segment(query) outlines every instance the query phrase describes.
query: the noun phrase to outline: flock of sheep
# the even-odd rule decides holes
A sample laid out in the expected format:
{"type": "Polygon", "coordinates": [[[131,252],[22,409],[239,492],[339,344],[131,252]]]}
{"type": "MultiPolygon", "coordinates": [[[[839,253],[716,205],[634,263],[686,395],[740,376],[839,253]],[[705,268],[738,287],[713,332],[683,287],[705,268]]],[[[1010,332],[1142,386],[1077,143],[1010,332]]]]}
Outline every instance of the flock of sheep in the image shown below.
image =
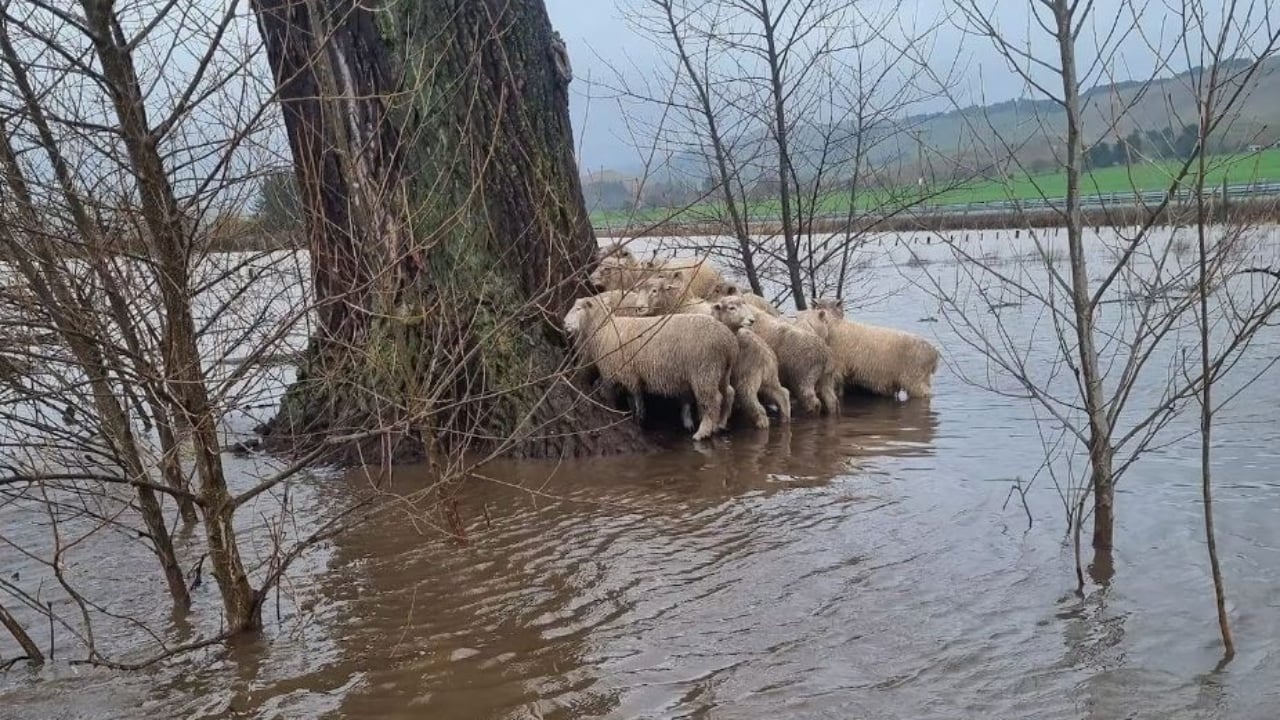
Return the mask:
{"type": "Polygon", "coordinates": [[[842,392],[849,386],[900,399],[929,396],[939,357],[937,349],[921,337],[899,330],[845,320],[839,301],[815,300],[814,308],[787,319],[763,297],[738,291],[706,258],[638,261],[622,244],[601,247],[591,279],[600,294],[579,299],[564,318],[565,329],[582,358],[597,370],[608,398],[616,404],[618,390],[627,392],[636,419],[643,419],[645,393],[682,401],[684,424],[698,441],[726,428],[735,409],[747,423],[762,429],[770,425],[765,405],[773,406],[781,422],[789,422],[793,404],[804,413],[838,414],[842,392]]]}

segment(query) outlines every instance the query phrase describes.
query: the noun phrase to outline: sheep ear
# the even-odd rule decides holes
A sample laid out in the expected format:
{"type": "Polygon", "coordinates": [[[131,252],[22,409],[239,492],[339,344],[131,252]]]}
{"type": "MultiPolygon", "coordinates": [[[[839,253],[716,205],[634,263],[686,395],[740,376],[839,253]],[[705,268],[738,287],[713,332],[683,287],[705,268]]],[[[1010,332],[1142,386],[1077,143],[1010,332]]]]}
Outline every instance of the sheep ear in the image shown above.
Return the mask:
{"type": "Polygon", "coordinates": [[[712,309],[715,311],[720,311],[724,309],[722,303],[718,302],[717,302],[712,305],[712,309]]]}
{"type": "Polygon", "coordinates": [[[672,274],[672,278],[678,280],[683,278],[683,271],[674,271],[672,274]]]}
{"type": "Polygon", "coordinates": [[[727,284],[724,289],[724,293],[730,295],[736,295],[740,294],[739,290],[736,286],[732,284],[727,284]]]}
{"type": "Polygon", "coordinates": [[[827,320],[827,311],[824,309],[820,309],[817,314],[820,320],[827,320]]]}

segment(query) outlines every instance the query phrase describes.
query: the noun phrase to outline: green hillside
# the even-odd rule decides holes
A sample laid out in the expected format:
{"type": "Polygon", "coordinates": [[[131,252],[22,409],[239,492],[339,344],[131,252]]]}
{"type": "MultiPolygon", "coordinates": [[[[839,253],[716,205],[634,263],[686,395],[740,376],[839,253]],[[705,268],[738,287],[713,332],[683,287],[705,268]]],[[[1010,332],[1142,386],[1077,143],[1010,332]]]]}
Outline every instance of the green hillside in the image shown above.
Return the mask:
{"type": "MultiPolygon", "coordinates": [[[[937,193],[925,203],[936,207],[1009,200],[1028,200],[1063,197],[1066,191],[1065,172],[1015,176],[1000,180],[981,180],[937,193]]],[[[1084,195],[1120,194],[1168,189],[1180,167],[1179,163],[1168,161],[1106,168],[1086,175],[1083,184],[1084,195]]],[[[1235,184],[1280,182],[1280,149],[1270,149],[1259,153],[1215,156],[1208,159],[1207,183],[1217,188],[1224,181],[1235,184]]],[[[599,228],[637,226],[667,222],[707,222],[723,216],[722,207],[717,203],[702,203],[683,210],[647,209],[636,213],[618,212],[592,213],[593,224],[599,228]]],[[[916,201],[915,187],[863,192],[857,199],[858,211],[886,210],[916,201]]],[[[850,199],[848,193],[834,193],[819,199],[819,214],[827,215],[848,212],[850,199]]],[[[749,205],[750,216],[760,219],[776,219],[780,213],[777,201],[760,201],[749,205]]]]}

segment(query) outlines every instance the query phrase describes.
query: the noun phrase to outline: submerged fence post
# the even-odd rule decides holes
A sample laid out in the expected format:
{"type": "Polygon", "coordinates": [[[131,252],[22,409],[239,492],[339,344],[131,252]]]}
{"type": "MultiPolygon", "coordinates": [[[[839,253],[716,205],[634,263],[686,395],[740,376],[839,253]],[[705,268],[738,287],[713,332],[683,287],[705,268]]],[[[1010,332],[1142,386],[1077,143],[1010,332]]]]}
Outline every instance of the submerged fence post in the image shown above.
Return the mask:
{"type": "Polygon", "coordinates": [[[1228,222],[1229,207],[1228,188],[1228,178],[1224,175],[1222,182],[1222,189],[1221,210],[1220,221],[1224,223],[1228,222]]]}

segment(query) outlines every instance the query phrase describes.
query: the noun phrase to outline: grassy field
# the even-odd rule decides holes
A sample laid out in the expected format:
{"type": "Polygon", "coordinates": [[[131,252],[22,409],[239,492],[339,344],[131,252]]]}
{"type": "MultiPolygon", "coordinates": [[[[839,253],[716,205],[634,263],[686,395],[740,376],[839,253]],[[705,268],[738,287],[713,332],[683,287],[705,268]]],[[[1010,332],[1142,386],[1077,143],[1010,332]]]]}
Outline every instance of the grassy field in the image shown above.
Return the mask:
{"type": "MultiPolygon", "coordinates": [[[[928,200],[928,205],[945,206],[1008,200],[1026,200],[1063,197],[1067,191],[1065,173],[1054,173],[979,181],[940,192],[928,200]]],[[[1082,192],[1087,195],[1167,190],[1180,167],[1179,163],[1157,162],[1107,168],[1085,175],[1082,192]]],[[[1220,186],[1224,180],[1231,184],[1280,182],[1280,149],[1270,149],[1259,153],[1215,156],[1208,159],[1207,181],[1211,186],[1220,186]]],[[[703,203],[683,210],[663,209],[647,209],[636,212],[592,212],[592,220],[597,228],[634,226],[664,222],[703,222],[721,215],[719,203],[703,203]]],[[[894,207],[910,201],[911,187],[889,190],[880,189],[863,192],[856,202],[860,211],[894,207]]],[[[848,211],[850,199],[847,193],[831,193],[820,199],[820,214],[840,214],[848,211]]],[[[780,214],[778,201],[772,200],[750,203],[750,216],[760,219],[777,218],[780,214]]]]}

